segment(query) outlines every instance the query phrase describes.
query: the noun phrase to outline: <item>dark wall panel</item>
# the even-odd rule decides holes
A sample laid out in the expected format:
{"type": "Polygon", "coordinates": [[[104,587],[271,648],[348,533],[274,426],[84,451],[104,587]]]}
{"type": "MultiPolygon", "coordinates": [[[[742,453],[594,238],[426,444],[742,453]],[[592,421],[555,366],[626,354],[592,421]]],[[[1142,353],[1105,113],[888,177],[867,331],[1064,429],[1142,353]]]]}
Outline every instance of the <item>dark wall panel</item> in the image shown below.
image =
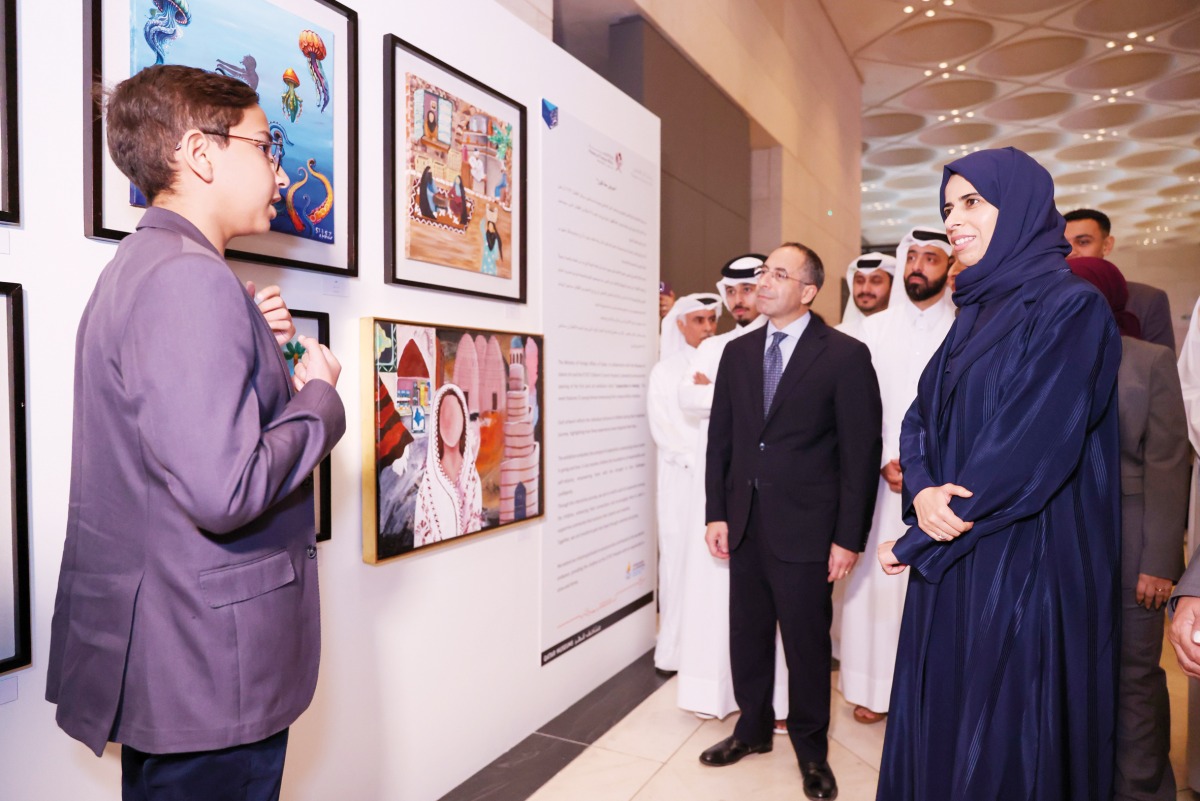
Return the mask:
{"type": "Polygon", "coordinates": [[[733,256],[748,251],[750,235],[750,125],[745,113],[653,27],[640,17],[630,17],[610,27],[608,79],[659,117],[662,122],[662,195],[661,276],[673,284],[678,294],[712,290],[720,266],[733,256]]]}

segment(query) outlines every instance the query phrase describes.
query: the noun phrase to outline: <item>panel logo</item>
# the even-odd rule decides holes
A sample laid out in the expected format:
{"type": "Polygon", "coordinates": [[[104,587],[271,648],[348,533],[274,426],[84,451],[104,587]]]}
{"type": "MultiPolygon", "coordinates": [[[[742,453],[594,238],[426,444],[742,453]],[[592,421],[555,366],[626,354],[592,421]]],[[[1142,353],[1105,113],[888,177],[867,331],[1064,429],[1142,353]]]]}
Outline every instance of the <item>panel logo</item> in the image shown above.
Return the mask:
{"type": "Polygon", "coordinates": [[[632,563],[627,563],[625,571],[625,576],[627,580],[635,578],[645,572],[645,560],[640,560],[632,563]]]}
{"type": "Polygon", "coordinates": [[[549,129],[553,129],[558,125],[559,119],[558,107],[547,100],[542,98],[542,118],[549,129]]]}

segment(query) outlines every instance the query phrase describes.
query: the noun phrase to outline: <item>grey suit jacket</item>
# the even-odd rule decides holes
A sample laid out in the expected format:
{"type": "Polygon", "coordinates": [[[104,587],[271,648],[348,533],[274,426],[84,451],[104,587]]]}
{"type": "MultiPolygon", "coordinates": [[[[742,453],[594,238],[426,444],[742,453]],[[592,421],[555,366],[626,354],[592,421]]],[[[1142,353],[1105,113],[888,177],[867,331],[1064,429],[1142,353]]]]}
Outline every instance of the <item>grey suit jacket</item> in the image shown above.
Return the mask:
{"type": "Polygon", "coordinates": [[[1122,336],[1123,353],[1118,376],[1118,404],[1121,451],[1122,527],[1122,587],[1129,591],[1136,587],[1139,572],[1176,581],[1183,571],[1183,555],[1188,511],[1191,453],[1181,387],[1173,352],[1162,346],[1122,336]]]}
{"type": "Polygon", "coordinates": [[[1176,344],[1172,318],[1167,294],[1162,290],[1152,286],[1136,282],[1127,282],[1129,297],[1125,308],[1138,318],[1142,328],[1141,337],[1145,341],[1162,345],[1171,349],[1174,354],[1176,350],[1176,344]]]}
{"type": "Polygon", "coordinates": [[[67,531],[51,635],[46,699],[57,704],[58,725],[99,754],[109,739],[153,754],[218,749],[259,740],[288,727],[310,702],[316,683],[320,641],[313,498],[304,481],[345,430],[344,408],[334,388],[317,380],[295,393],[277,343],[257,307],[221,257],[190,222],[172,212],[152,207],[100,276],[80,323],[76,344],[71,479],[67,531]]]}

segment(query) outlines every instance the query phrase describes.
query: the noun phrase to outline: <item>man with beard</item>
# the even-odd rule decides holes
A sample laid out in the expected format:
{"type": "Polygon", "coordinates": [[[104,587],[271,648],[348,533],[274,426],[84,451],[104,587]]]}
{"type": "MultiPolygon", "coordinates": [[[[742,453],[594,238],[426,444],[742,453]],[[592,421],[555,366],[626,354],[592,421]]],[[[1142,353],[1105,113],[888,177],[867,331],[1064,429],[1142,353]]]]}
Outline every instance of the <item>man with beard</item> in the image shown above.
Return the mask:
{"type": "MultiPolygon", "coordinates": [[[[709,419],[718,364],[727,344],[766,325],[766,318],[758,315],[756,271],[765,263],[765,255],[748,254],[731,259],[722,269],[717,287],[737,325],[733,330],[701,342],[693,355],[691,364],[678,388],[681,411],[698,419],[694,471],[683,512],[687,541],[684,559],[683,614],[680,640],[677,705],[700,716],[722,718],[736,710],[730,663],[728,628],[729,600],[729,563],[712,558],[704,541],[705,486],[704,469],[709,419]]],[[[777,734],[786,733],[783,722],[788,712],[787,670],[777,637],[774,703],[777,734]]]]}
{"type": "Polygon", "coordinates": [[[896,265],[894,257],[873,251],[857,258],[847,267],[846,280],[850,290],[851,301],[847,303],[842,321],[835,329],[861,340],[864,320],[868,317],[888,308],[896,265]]]}
{"type": "Polygon", "coordinates": [[[680,409],[678,387],[689,368],[692,355],[699,344],[714,334],[721,300],[711,292],[683,296],[675,302],[662,322],[661,357],[650,373],[648,385],[648,424],[657,448],[657,487],[656,494],[659,550],[658,583],[659,628],[654,661],[656,669],[663,673],[672,673],[678,670],[682,607],[680,600],[687,542],[686,511],[693,474],[697,467],[695,451],[698,434],[698,419],[680,409]]]}
{"type": "MultiPolygon", "coordinates": [[[[1168,296],[1161,288],[1127,280],[1128,298],[1126,309],[1137,317],[1141,325],[1141,339],[1168,347],[1174,352],[1176,348],[1175,338],[1168,296]]],[[[1066,227],[1065,236],[1072,249],[1067,258],[1085,258],[1107,259],[1115,244],[1115,239],[1111,234],[1111,220],[1104,212],[1091,209],[1078,209],[1065,213],[1066,227]]]]}
{"type": "MultiPolygon", "coordinates": [[[[866,551],[873,554],[879,543],[900,537],[907,528],[902,519],[901,482],[899,439],[902,420],[917,393],[917,382],[927,362],[943,341],[954,320],[954,307],[945,286],[952,263],[951,246],[944,230],[917,227],[902,238],[895,259],[903,268],[903,282],[896,282],[887,310],[864,320],[863,339],[870,349],[873,365],[878,376],[883,408],[883,452],[876,506],[866,551]]],[[[867,724],[882,721],[888,710],[898,640],[908,576],[892,576],[873,569],[852,572],[846,587],[840,622],[840,688],[846,700],[855,705],[854,720],[867,724]]]]}

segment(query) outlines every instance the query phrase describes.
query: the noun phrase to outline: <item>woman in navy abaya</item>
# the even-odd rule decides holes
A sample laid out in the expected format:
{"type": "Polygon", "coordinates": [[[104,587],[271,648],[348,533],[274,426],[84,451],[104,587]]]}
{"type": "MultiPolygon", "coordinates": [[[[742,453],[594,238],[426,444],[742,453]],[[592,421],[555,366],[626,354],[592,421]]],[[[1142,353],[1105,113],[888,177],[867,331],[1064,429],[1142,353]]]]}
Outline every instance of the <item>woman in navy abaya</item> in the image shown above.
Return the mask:
{"type": "Polygon", "coordinates": [[[946,166],[942,183],[943,217],[956,257],[963,265],[953,298],[960,309],[954,327],[921,376],[919,391],[902,427],[901,458],[908,531],[897,541],[880,544],[879,560],[889,574],[911,567],[878,791],[878,801],[1107,801],[1112,798],[1120,575],[1119,442],[1114,388],[1121,355],[1119,333],[1104,297],[1067,268],[1063,218],[1055,208],[1050,174],[1025,153],[1010,148],[975,152],[946,166]]]}

